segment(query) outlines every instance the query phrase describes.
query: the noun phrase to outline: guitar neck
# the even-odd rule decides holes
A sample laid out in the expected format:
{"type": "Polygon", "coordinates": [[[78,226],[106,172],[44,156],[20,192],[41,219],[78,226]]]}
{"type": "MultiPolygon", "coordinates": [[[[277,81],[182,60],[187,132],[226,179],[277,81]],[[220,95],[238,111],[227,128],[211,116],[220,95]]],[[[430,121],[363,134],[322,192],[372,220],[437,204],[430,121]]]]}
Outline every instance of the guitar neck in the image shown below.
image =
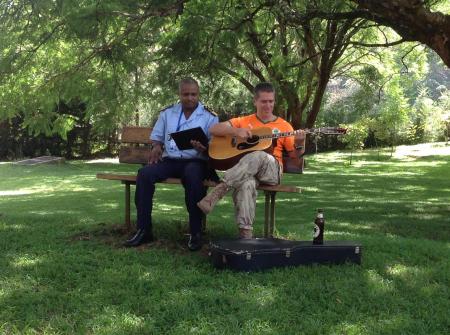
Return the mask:
{"type": "MultiPolygon", "coordinates": [[[[301,132],[302,130],[300,129],[298,130],[291,131],[287,132],[283,132],[269,135],[263,135],[259,136],[260,139],[264,139],[273,138],[271,139],[286,137],[293,136],[301,132]]],[[[336,132],[335,128],[329,128],[325,127],[327,128],[319,128],[303,129],[304,132],[308,134],[320,133],[337,134],[341,134],[340,132],[336,132]]]]}
{"type": "Polygon", "coordinates": [[[259,136],[260,139],[264,139],[273,138],[271,139],[277,138],[293,136],[300,132],[302,130],[297,130],[288,132],[275,133],[277,134],[263,135],[259,136]]]}

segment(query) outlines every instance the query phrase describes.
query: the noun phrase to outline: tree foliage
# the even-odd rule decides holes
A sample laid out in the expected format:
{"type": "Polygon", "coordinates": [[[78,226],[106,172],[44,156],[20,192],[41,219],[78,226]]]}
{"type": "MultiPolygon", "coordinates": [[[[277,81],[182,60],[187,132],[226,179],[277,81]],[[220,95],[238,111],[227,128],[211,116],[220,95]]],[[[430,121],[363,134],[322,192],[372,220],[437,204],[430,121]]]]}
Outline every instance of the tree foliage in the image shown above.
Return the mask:
{"type": "Polygon", "coordinates": [[[169,20],[164,17],[179,4],[168,1],[70,1],[56,1],[41,0],[31,1],[2,2],[3,45],[9,46],[2,50],[0,71],[3,75],[1,82],[0,112],[2,117],[10,117],[18,113],[24,113],[28,128],[33,132],[53,133],[63,128],[52,124],[61,124],[62,120],[55,109],[61,101],[69,103],[74,99],[84,102],[86,107],[84,118],[90,120],[97,129],[108,129],[130,116],[135,110],[141,96],[146,94],[140,85],[135,85],[134,77],[139,68],[147,65],[149,61],[149,49],[156,48],[159,32],[169,20]]]}
{"type": "MultiPolygon", "coordinates": [[[[58,134],[65,140],[76,127],[84,127],[88,133],[109,135],[124,123],[151,123],[160,108],[176,99],[176,83],[182,76],[193,75],[202,82],[203,99],[225,116],[247,112],[251,109],[251,90],[257,81],[272,81],[277,88],[277,113],[292,122],[296,128],[313,126],[318,121],[339,121],[339,116],[321,115],[327,97],[326,90],[330,80],[357,81],[357,94],[350,99],[356,105],[344,108],[347,121],[355,119],[374,111],[373,104],[389,109],[389,103],[383,102],[382,95],[388,97],[382,87],[389,87],[390,76],[380,63],[401,63],[412,73],[419,73],[414,64],[421,65],[427,61],[408,61],[408,57],[419,54],[415,45],[405,44],[393,53],[382,51],[382,47],[399,45],[406,40],[414,40],[415,29],[408,36],[392,22],[396,18],[417,28],[409,19],[415,16],[437,26],[427,31],[435,36],[446,36],[447,30],[439,31],[439,23],[449,19],[447,14],[430,12],[431,8],[450,10],[440,1],[381,3],[383,9],[403,6],[407,13],[403,16],[372,9],[373,1],[327,0],[310,1],[218,0],[82,0],[5,0],[0,2],[0,120],[10,120],[18,116],[22,121],[21,127],[32,136],[58,134]],[[382,25],[392,26],[401,36],[395,34],[382,25]]],[[[416,90],[414,79],[410,78],[410,84],[402,83],[405,96],[416,90]]],[[[428,41],[416,39],[433,47],[428,41]]]]}

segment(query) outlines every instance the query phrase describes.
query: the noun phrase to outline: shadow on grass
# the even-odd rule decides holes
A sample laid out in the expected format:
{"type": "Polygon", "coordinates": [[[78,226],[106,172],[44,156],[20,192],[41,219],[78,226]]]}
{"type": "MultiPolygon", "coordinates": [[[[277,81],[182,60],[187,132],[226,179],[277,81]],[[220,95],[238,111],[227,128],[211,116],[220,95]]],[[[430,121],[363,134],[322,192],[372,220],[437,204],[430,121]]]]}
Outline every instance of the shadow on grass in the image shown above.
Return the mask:
{"type": "MultiPolygon", "coordinates": [[[[13,256],[3,269],[12,287],[6,287],[7,293],[0,296],[0,305],[10,307],[2,311],[3,320],[16,320],[14,324],[19,329],[33,328],[43,330],[57,327],[62,332],[88,332],[118,334],[144,332],[181,333],[196,329],[203,333],[216,332],[229,334],[244,333],[265,332],[292,334],[305,330],[332,333],[352,330],[369,334],[397,332],[419,332],[431,329],[442,329],[445,324],[444,308],[448,305],[441,293],[445,288],[445,282],[438,281],[446,274],[426,265],[419,265],[404,251],[378,261],[368,255],[361,267],[352,265],[289,268],[251,274],[212,270],[200,257],[187,257],[156,249],[135,251],[101,248],[83,239],[63,248],[56,243],[43,254],[31,249],[27,262],[13,256]],[[27,315],[26,319],[14,319],[18,314],[27,315]],[[437,280],[429,286],[430,277],[437,280]],[[24,283],[24,276],[32,277],[24,283]]],[[[401,249],[402,244],[394,239],[383,241],[387,250],[401,249]]],[[[441,264],[446,260],[441,256],[441,264]]]]}
{"type": "MultiPolygon", "coordinates": [[[[324,207],[326,218],[326,237],[330,239],[356,239],[363,243],[363,265],[317,266],[278,269],[253,274],[218,271],[210,267],[205,254],[186,252],[184,235],[187,231],[187,216],[180,186],[157,188],[154,213],[155,231],[160,239],[158,243],[137,249],[122,248],[120,244],[127,237],[121,229],[123,218],[123,186],[118,183],[95,180],[95,173],[106,170],[128,172],[136,170],[114,165],[43,167],[36,169],[2,169],[6,174],[1,191],[28,190],[31,194],[0,196],[0,288],[0,333],[86,333],[105,334],[198,333],[235,334],[276,333],[280,334],[385,333],[443,333],[448,329],[449,291],[448,243],[449,239],[449,162],[447,157],[417,159],[413,162],[393,161],[349,167],[327,160],[328,154],[311,159],[305,175],[287,176],[284,182],[304,187],[305,193],[297,195],[277,195],[277,228],[280,235],[295,239],[310,239],[315,208],[324,207]]],[[[208,237],[213,238],[232,237],[237,235],[230,196],[208,218],[208,237]]],[[[255,231],[262,234],[263,200],[260,196],[255,231]]]]}

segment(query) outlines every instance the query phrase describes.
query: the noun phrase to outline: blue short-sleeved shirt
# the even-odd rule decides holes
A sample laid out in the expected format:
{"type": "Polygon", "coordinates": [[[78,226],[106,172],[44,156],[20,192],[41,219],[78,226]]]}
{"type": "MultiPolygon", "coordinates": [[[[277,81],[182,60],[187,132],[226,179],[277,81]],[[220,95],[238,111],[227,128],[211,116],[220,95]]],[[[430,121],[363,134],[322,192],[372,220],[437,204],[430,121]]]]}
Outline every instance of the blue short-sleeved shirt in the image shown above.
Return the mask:
{"type": "Polygon", "coordinates": [[[181,159],[188,159],[197,158],[207,160],[207,153],[201,153],[194,149],[186,150],[179,150],[174,141],[169,135],[174,132],[197,127],[201,127],[209,139],[212,139],[208,129],[218,122],[218,117],[205,109],[205,106],[199,102],[197,107],[187,121],[184,115],[181,104],[175,104],[163,110],[160,114],[150,136],[150,139],[164,144],[164,151],[162,156],[165,157],[181,159]]]}

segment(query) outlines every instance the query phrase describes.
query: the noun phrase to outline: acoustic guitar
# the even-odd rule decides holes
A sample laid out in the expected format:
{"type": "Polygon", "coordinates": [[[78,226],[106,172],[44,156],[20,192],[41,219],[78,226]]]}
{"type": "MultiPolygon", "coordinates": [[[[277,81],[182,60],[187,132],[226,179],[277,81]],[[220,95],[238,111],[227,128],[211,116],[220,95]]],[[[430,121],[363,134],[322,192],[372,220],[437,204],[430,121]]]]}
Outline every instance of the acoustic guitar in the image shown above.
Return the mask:
{"type": "MultiPolygon", "coordinates": [[[[272,154],[272,145],[274,139],[285,137],[294,136],[303,130],[297,130],[286,132],[272,133],[272,129],[269,127],[259,127],[251,130],[253,136],[246,139],[240,139],[234,136],[213,136],[209,146],[208,152],[211,164],[215,169],[222,170],[226,170],[236,165],[243,156],[254,151],[265,151],[272,154]]],[[[340,135],[345,134],[346,129],[342,128],[325,127],[323,128],[303,129],[304,132],[308,134],[315,134],[340,135]]]]}

